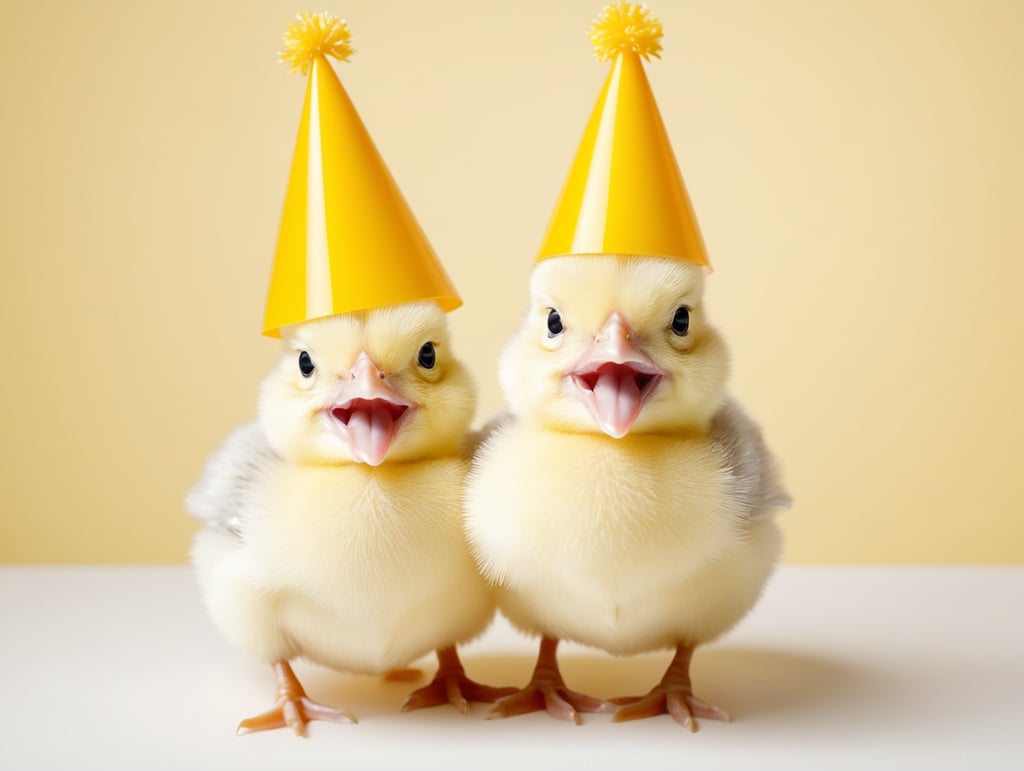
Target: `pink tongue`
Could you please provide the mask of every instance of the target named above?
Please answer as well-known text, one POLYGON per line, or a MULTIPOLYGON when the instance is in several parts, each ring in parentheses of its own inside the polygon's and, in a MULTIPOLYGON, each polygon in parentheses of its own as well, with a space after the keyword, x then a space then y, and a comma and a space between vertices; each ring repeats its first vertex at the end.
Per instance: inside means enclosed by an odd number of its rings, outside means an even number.
POLYGON ((368 406, 353 410, 347 425, 347 429, 350 445, 356 459, 373 466, 379 465, 387 454, 394 437, 394 421, 388 409, 374 402, 370 402, 368 406))
POLYGON ((638 415, 641 405, 641 394, 632 372, 625 368, 614 368, 601 373, 594 387, 596 417, 602 430, 616 438, 620 438, 626 434, 638 415))

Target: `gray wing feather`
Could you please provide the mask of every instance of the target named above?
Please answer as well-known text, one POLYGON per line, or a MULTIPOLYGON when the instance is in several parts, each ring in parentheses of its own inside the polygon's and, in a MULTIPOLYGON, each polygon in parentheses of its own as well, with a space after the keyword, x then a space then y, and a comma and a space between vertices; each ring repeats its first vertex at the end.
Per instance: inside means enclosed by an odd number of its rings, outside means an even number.
POLYGON ((260 502, 264 499, 263 488, 268 477, 281 460, 270 446, 259 424, 254 421, 240 427, 230 434, 221 447, 210 456, 200 479, 188 493, 185 500, 186 510, 193 516, 216 528, 239 536, 243 534, 246 523, 260 517, 260 502))
POLYGON ((752 516, 765 515, 774 509, 791 507, 792 500, 781 481, 776 461, 764 440, 760 428, 734 399, 728 399, 715 416, 712 422, 710 437, 712 444, 720 454, 736 485, 736 491, 752 516))

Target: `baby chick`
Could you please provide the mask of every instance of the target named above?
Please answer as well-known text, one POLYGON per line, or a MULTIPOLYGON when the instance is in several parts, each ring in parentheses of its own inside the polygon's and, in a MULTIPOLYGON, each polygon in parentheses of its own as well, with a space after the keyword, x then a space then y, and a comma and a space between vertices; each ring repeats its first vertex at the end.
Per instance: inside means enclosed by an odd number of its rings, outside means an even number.
POLYGON ((299 656, 336 669, 360 673, 386 673, 436 649, 440 667, 433 682, 408 697, 403 710, 450 702, 465 713, 467 700, 490 701, 510 691, 481 686, 467 679, 454 646, 481 633, 493 617, 494 601, 466 547, 461 524, 463 479, 469 467, 464 443, 476 400, 470 378, 450 348, 445 314, 434 302, 420 302, 312 320, 283 329, 284 347, 279 363, 262 384, 257 420, 236 430, 210 461, 201 480, 188 496, 187 508, 207 525, 197 533, 192 555, 207 608, 216 626, 234 645, 275 667, 278 696, 271 710, 241 722, 239 732, 290 726, 300 735, 309 720, 356 721, 350 713, 318 704, 307 697, 288 662, 299 656))
POLYGON ((531 305, 522 327, 502 352, 500 381, 515 419, 496 430, 479 451, 467 487, 467 533, 483 575, 498 587, 498 607, 518 629, 541 638, 539 659, 529 685, 496 703, 488 717, 503 717, 544 709, 555 717, 579 723, 578 712, 615 711, 615 705, 568 690, 557 668, 556 645, 565 638, 621 656, 670 647, 676 653, 661 682, 642 699, 619 699, 615 722, 665 713, 696 730, 694 716, 727 720, 726 713, 694 697, 688 668, 695 647, 725 633, 754 605, 778 557, 781 541, 771 511, 789 502, 758 428, 723 391, 728 371, 726 347, 703 312, 703 268, 681 260, 639 257, 585 256, 540 261, 531 278, 531 305))

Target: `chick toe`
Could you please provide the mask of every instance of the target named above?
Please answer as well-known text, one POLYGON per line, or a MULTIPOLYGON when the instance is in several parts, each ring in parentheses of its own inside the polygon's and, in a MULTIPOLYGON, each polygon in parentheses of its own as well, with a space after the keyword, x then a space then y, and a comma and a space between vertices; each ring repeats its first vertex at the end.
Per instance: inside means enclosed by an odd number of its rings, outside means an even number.
POLYGON ((616 704, 625 704, 613 715, 612 722, 624 722, 651 717, 667 713, 678 723, 688 728, 692 732, 696 732, 698 728, 695 718, 699 717, 727 722, 731 721, 730 716, 722 709, 708 704, 697 698, 687 689, 682 687, 667 687, 658 685, 645 697, 616 698, 611 701, 616 704))
POLYGON ((561 678, 551 679, 542 677, 535 678, 524 688, 499 700, 486 716, 486 719, 496 719, 515 716, 538 711, 545 711, 552 717, 579 725, 582 721, 578 713, 597 713, 614 711, 615 707, 608 702, 573 691, 567 688, 561 678))
POLYGON ((276 699, 271 709, 258 715, 241 720, 235 735, 242 735, 253 732, 287 727, 291 727, 297 736, 304 736, 306 724, 315 720, 345 723, 357 723, 356 717, 346 711, 329 707, 309 699, 288 663, 281 661, 274 664, 278 680, 276 699))
POLYGON ((628 697, 611 699, 613 704, 623 705, 612 718, 612 722, 623 722, 651 717, 667 713, 678 723, 693 732, 698 730, 696 717, 730 722, 731 718, 724 710, 704 702, 693 695, 689 667, 693 652, 693 647, 680 645, 661 682, 644 697, 628 697))
POLYGON ((383 676, 384 681, 389 682, 414 682, 420 680, 423 675, 422 670, 415 668, 398 668, 386 672, 383 676))
POLYGON ((529 683, 522 689, 500 699, 488 713, 485 719, 496 719, 515 716, 545 710, 552 717, 579 725, 582 723, 579 712, 590 713, 614 712, 615 704, 567 689, 558 667, 556 655, 557 640, 546 637, 542 639, 536 667, 529 683))
POLYGON ((514 693, 516 689, 508 687, 492 687, 475 682, 467 677, 454 646, 437 650, 439 668, 431 683, 415 691, 407 697, 401 708, 403 712, 446 704, 450 704, 463 714, 467 714, 469 702, 477 702, 492 703, 504 696, 514 693))

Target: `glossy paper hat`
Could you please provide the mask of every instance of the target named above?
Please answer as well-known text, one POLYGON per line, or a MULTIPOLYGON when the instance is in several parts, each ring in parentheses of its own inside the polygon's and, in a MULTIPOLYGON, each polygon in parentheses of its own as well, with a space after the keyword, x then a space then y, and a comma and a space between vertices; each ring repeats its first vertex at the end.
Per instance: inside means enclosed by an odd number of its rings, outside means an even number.
POLYGON ((619 0, 606 7, 592 25, 590 35, 598 59, 614 62, 599 96, 546 233, 537 261, 557 256, 610 254, 670 257, 709 267, 709 262, 697 221, 641 60, 653 56, 660 59, 662 27, 645 6, 619 0))
POLYGON ((457 308, 462 302, 388 170, 327 57, 346 62, 352 53, 348 24, 327 15, 305 13, 287 30, 282 61, 309 78, 288 184, 264 318, 264 335, 279 336, 281 327, 320 317, 422 300, 435 300, 446 312, 457 308))

